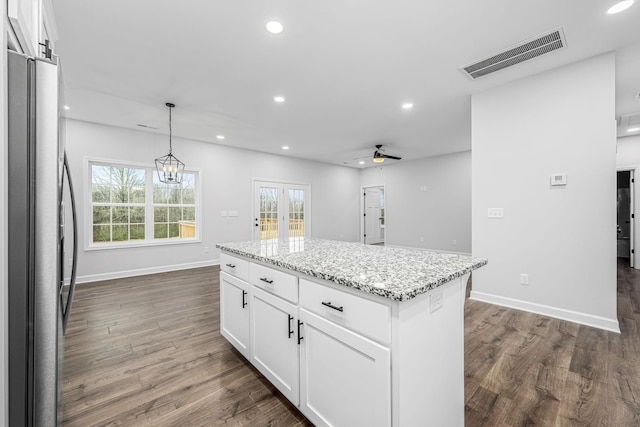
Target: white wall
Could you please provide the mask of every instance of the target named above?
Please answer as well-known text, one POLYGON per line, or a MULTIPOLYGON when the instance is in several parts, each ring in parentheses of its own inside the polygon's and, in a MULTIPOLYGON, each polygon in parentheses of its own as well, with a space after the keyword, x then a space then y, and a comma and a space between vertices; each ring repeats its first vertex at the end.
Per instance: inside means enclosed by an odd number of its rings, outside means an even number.
MULTIPOLYGON (((84 233, 79 234, 78 281, 102 279, 214 263, 220 256, 215 244, 227 241, 252 240, 252 178, 258 178, 311 184, 311 237, 356 241, 359 234, 358 212, 359 170, 345 167, 262 153, 178 138, 173 139, 173 153, 190 168, 200 169, 202 196, 202 242, 146 247, 85 251, 84 233), (239 212, 238 218, 220 216, 222 210, 235 210, 239 212), (206 254, 203 249, 208 246, 211 252, 206 254)), ((168 136, 71 120, 67 120, 67 152, 79 207, 78 216, 82 231, 86 213, 84 182, 88 176, 85 167, 85 157, 152 164, 154 159, 166 153, 168 146, 168 136)))
MULTIPOLYGON (((635 174, 634 205, 637 219, 640 212, 640 135, 636 135, 617 139, 617 147, 616 164, 618 169, 635 169, 635 174)), ((640 236, 640 221, 636 221, 634 231, 634 241, 635 245, 634 266, 636 269, 640 269, 640 236)))
POLYGON ((606 54, 477 94, 472 96, 472 255, 489 259, 488 265, 474 272, 472 298, 536 312, 610 330, 618 330, 616 294, 615 127, 615 66, 613 54, 606 54), (567 187, 550 188, 550 174, 567 173, 567 187), (504 208, 504 219, 487 219, 487 208, 504 208), (520 273, 529 273, 529 286, 520 285, 520 273))
POLYGON ((413 247, 465 253, 471 253, 471 151, 464 152, 410 161, 403 161, 392 164, 362 170, 360 180, 361 186, 385 185, 385 236, 387 245, 413 247), (421 187, 426 187, 426 191, 421 191, 421 187))

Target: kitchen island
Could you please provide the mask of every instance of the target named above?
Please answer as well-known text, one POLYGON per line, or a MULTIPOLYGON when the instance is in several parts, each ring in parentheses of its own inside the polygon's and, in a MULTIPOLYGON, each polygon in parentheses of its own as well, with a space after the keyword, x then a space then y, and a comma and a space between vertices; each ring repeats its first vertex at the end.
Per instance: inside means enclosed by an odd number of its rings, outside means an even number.
POLYGON ((216 245, 221 251, 220 296, 221 334, 316 425, 351 426, 464 426, 464 396, 463 311, 466 282, 471 271, 486 264, 486 260, 461 255, 429 251, 384 247, 315 239, 293 238, 285 240, 225 243, 216 245))

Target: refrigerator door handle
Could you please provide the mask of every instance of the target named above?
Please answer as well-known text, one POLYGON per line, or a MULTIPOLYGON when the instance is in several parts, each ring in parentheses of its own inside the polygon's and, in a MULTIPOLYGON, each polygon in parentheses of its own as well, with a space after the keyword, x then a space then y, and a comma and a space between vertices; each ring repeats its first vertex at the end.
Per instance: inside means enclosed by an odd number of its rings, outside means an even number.
POLYGON ((73 245, 72 264, 69 291, 66 304, 63 313, 63 334, 66 333, 66 329, 75 290, 77 269, 77 251, 78 253, 77 244, 77 216, 75 199, 72 180, 69 168, 66 152, 65 150, 63 165, 63 175, 66 175, 69 185, 70 198, 71 202, 73 234, 73 245))

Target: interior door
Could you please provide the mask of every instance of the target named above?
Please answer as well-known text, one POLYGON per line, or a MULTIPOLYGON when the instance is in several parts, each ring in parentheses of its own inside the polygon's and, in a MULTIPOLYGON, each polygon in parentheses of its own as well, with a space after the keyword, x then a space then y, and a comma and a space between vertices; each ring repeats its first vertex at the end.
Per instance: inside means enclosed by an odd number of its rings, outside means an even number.
POLYGON ((364 244, 379 244, 384 242, 382 231, 383 232, 381 200, 382 188, 378 187, 368 187, 364 189, 364 244))

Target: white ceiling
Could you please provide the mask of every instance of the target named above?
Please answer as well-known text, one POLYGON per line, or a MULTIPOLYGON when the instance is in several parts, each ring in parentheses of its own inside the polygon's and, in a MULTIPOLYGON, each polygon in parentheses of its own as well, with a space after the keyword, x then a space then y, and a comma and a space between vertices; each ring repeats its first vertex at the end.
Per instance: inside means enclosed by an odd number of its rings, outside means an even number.
POLYGON ((69 118, 168 134, 167 100, 176 104, 173 114, 174 136, 362 168, 354 158, 368 156, 366 166, 370 166, 375 144, 384 144, 388 153, 411 159, 471 149, 470 94, 612 50, 617 51, 616 116, 640 113, 640 100, 633 99, 640 90, 640 1, 622 14, 608 16, 605 12, 614 0, 465 0, 440 2, 420 0, 180 0, 112 0, 108 1, 56 0, 54 6, 59 36, 56 49, 63 62, 69 118), (558 27, 563 27, 568 47, 474 81, 464 76, 457 68, 558 27), (275 36, 265 31, 265 22, 276 19, 284 24, 284 33, 275 36), (416 106, 410 111, 401 110, 402 103, 411 101, 416 106), (283 104, 273 102, 275 94, 287 97, 283 104), (153 126, 157 130, 140 128, 138 124, 153 126), (219 133, 227 138, 222 142, 215 138, 219 133))

